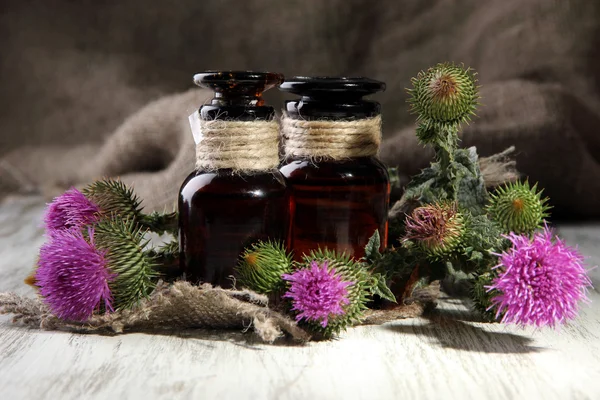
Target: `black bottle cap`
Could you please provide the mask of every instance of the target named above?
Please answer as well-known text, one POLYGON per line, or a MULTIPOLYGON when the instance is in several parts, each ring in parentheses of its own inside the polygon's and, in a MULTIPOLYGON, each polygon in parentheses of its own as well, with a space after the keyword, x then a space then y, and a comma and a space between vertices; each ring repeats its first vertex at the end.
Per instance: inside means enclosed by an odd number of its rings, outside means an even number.
POLYGON ((280 90, 300 95, 301 99, 286 101, 285 106, 287 113, 291 118, 314 119, 336 119, 347 120, 367 118, 380 114, 380 104, 374 101, 364 100, 363 97, 385 90, 385 83, 380 81, 361 77, 300 77, 290 78, 280 85, 280 90))
POLYGON ((263 92, 283 82, 283 75, 277 73, 244 71, 207 71, 194 75, 194 83, 201 87, 208 88, 214 91, 214 97, 209 104, 204 105, 199 109, 202 119, 210 120, 214 119, 237 120, 272 119, 275 113, 273 107, 265 105, 262 96, 263 92))

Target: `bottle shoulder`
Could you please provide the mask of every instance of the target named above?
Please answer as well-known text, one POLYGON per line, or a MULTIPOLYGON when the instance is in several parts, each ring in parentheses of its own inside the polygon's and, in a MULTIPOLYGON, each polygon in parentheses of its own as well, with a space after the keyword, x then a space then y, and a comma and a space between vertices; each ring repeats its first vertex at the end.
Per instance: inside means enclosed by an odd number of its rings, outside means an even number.
POLYGON ((362 157, 348 160, 334 161, 321 161, 315 162, 304 159, 292 160, 285 163, 279 170, 288 181, 309 180, 326 180, 346 181, 351 182, 355 181, 384 182, 389 182, 388 172, 386 166, 376 157, 362 157))
POLYGON ((200 171, 191 172, 181 185, 180 194, 185 197, 190 197, 200 193, 219 195, 246 195, 252 197, 278 193, 286 191, 286 183, 282 174, 278 170, 273 171, 243 174, 233 172, 229 170, 209 171, 200 171))

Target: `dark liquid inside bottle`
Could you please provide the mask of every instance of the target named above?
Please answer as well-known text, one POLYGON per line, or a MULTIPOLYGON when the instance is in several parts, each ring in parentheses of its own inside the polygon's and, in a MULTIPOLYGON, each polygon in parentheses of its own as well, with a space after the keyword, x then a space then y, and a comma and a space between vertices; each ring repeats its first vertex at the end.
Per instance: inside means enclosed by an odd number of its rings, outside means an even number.
POLYGON ((372 234, 378 229, 381 239, 381 251, 385 248, 387 241, 387 216, 389 201, 389 185, 387 171, 381 162, 372 156, 348 161, 335 162, 331 161, 321 161, 317 165, 305 160, 293 161, 280 169, 287 180, 292 192, 295 203, 294 222, 290 243, 296 260, 300 260, 304 254, 318 246, 347 253, 357 259, 364 256, 364 248, 372 234))
POLYGON ((234 268, 239 256, 246 247, 257 241, 266 239, 285 240, 289 226, 285 216, 289 215, 289 198, 283 178, 279 173, 264 173, 242 176, 224 170, 217 172, 193 172, 184 182, 179 195, 181 265, 187 280, 195 283, 206 282, 224 287, 231 287, 234 268))

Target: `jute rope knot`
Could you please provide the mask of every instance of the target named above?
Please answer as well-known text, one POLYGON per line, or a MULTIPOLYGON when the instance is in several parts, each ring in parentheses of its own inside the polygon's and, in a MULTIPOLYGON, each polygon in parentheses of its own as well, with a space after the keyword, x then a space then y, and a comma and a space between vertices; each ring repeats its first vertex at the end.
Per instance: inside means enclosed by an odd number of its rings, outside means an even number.
POLYGON ((358 157, 377 156, 382 139, 381 130, 381 116, 349 121, 312 120, 292 119, 284 114, 282 121, 282 135, 285 146, 285 156, 289 158, 294 157, 323 158, 337 160, 358 157))
POLYGON ((239 172, 248 171, 270 170, 276 168, 279 163, 279 150, 278 123, 274 120, 235 121, 219 120, 202 120, 197 116, 191 115, 190 120, 196 143, 196 169, 211 170, 229 168, 239 172), (195 121, 191 121, 194 116, 195 121))

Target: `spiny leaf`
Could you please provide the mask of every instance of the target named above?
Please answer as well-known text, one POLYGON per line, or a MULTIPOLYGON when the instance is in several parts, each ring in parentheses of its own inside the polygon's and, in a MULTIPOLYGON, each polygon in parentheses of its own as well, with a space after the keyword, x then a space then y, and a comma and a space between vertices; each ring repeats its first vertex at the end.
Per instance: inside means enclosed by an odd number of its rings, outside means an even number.
POLYGON ((367 262, 371 263, 375 260, 381 256, 380 249, 381 244, 381 240, 379 230, 375 230, 374 234, 370 238, 365 248, 365 258, 367 262))

